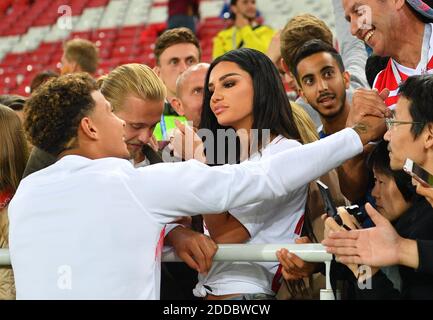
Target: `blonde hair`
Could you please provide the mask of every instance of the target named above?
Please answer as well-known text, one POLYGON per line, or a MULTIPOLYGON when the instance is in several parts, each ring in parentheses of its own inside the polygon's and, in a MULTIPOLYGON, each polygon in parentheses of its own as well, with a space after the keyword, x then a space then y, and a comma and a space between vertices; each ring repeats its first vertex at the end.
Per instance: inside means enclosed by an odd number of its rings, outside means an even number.
POLYGON ((305 144, 313 142, 319 140, 319 136, 316 130, 314 123, 311 118, 305 110, 299 105, 295 103, 291 102, 293 117, 301 137, 302 143, 305 144))
POLYGON ((123 106, 125 99, 130 95, 144 100, 161 101, 166 99, 166 89, 163 83, 153 70, 146 65, 133 63, 122 65, 114 69, 107 75, 102 76, 97 82, 102 94, 111 104, 115 111, 119 111, 123 106))
POLYGON ((17 188, 24 172, 28 158, 27 143, 21 121, 15 112, 10 108, 0 104, 0 135, 1 139, 0 146, 0 191, 3 190, 10 189, 13 193, 17 188))
POLYGON ((292 18, 286 25, 280 35, 281 54, 284 61, 291 70, 293 66, 292 67, 293 58, 301 46, 309 40, 319 39, 332 46, 333 44, 333 36, 332 32, 325 22, 310 14, 302 14, 292 18))
POLYGON ((91 74, 95 73, 98 65, 99 55, 98 49, 94 43, 85 39, 76 38, 69 41, 65 43, 64 48, 64 54, 68 61, 72 62, 76 62, 81 68, 82 72, 87 72, 91 74))

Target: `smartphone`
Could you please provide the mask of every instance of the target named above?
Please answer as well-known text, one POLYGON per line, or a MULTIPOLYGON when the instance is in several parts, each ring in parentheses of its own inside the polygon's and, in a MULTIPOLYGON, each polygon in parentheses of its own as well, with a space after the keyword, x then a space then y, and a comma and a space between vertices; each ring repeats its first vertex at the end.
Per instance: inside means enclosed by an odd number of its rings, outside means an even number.
POLYGON ((422 186, 427 187, 433 187, 433 175, 432 175, 420 166, 410 159, 406 159, 405 163, 402 169, 414 179, 419 182, 422 186))
POLYGON ((329 189, 329 187, 319 180, 316 180, 316 182, 320 191, 324 204, 325 208, 325 212, 326 212, 328 216, 334 218, 338 216, 337 208, 336 207, 333 200, 329 189))

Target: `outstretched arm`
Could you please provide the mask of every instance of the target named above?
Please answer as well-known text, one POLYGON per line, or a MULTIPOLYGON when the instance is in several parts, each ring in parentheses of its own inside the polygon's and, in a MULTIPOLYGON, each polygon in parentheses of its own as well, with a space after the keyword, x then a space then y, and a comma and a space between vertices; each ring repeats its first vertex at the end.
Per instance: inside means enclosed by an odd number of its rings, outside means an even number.
POLYGON ((382 135, 384 119, 379 117, 366 116, 355 125, 353 129, 345 129, 327 138, 310 144, 304 145, 284 151, 257 162, 249 161, 236 165, 226 165, 212 168, 193 160, 181 163, 164 163, 138 169, 136 174, 124 181, 125 187, 129 189, 135 202, 152 218, 163 224, 170 223, 174 218, 184 215, 193 215, 225 212, 230 209, 265 200, 271 200, 286 195, 303 186, 361 152, 364 144, 382 135))
POLYGON ((227 165, 216 167, 210 167, 194 160, 181 163, 164 163, 138 169, 137 176, 126 182, 131 191, 136 195, 135 199, 142 203, 142 207, 153 216, 158 215, 160 222, 169 223, 176 217, 183 215, 193 215, 207 213, 218 213, 259 201, 278 198, 295 190, 324 174, 331 169, 338 166, 344 161, 362 151, 362 143, 357 133, 351 129, 346 129, 340 132, 320 141, 281 152, 264 160, 255 162, 249 161, 236 165, 227 165))
POLYGON ((346 264, 363 264, 376 267, 380 267, 394 265, 404 265, 416 269, 419 265, 417 241, 402 238, 397 233, 389 221, 378 212, 368 203, 366 209, 376 226, 375 227, 361 230, 341 231, 329 234, 329 238, 322 242, 327 248, 328 252, 336 255, 339 262, 346 264))

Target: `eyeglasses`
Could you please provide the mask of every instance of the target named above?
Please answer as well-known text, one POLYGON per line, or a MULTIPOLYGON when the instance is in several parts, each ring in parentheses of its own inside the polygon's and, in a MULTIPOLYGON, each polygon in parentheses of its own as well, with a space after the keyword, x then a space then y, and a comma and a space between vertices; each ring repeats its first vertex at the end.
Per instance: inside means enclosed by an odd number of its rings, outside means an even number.
POLYGON ((419 125, 424 125, 424 123, 423 122, 419 122, 403 121, 399 121, 392 118, 386 118, 385 121, 388 130, 389 130, 398 125, 406 124, 419 125))

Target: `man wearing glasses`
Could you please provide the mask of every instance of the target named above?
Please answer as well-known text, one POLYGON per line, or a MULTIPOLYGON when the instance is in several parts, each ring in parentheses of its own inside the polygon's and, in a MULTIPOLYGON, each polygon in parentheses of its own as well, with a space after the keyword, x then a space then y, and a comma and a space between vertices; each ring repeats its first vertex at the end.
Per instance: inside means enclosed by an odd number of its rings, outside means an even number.
MULTIPOLYGON (((400 264, 405 267, 405 275, 413 273, 414 279, 427 275, 430 281, 433 281, 433 226, 427 222, 410 224, 410 233, 403 235, 397 234, 389 222, 368 204, 367 211, 377 227, 362 230, 344 231, 331 234, 329 239, 325 240, 324 244, 328 247, 328 251, 337 255, 338 260, 344 263, 355 263, 378 267, 400 264), (430 230, 422 237, 417 236, 421 229, 430 230)), ((405 161, 408 157, 431 173, 433 170, 433 75, 411 76, 400 86, 400 98, 397 104, 393 118, 386 119, 387 129, 384 139, 389 141, 390 165, 393 170, 401 170, 405 161)), ((414 213, 420 219, 431 219, 433 212, 429 206, 429 210, 419 210, 414 213)), ((430 300, 433 294, 430 292, 430 300)))

